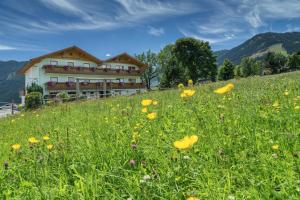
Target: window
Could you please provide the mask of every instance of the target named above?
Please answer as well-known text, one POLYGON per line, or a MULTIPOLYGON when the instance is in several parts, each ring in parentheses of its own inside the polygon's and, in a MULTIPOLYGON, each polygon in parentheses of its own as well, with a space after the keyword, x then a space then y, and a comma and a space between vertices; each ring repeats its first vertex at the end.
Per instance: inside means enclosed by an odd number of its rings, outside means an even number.
POLYGON ((75 82, 75 80, 76 82, 75 77, 68 77, 68 81, 71 82, 75 82))
POLYGON ((135 67, 133 66, 129 66, 128 69, 131 70, 135 70, 135 67))
POLYGON ((57 84, 58 80, 58 77, 51 77, 50 80, 52 82, 56 82, 57 84))
POLYGON ((128 79, 129 83, 136 83, 136 79, 128 79))
POLYGON ((84 63, 83 66, 86 67, 90 67, 90 64, 88 63, 84 63))
POLYGON ((74 67, 74 62, 67 62, 67 66, 72 67, 74 67))
POLYGON ((58 66, 56 65, 58 65, 58 61, 50 61, 50 65, 58 66))
POLYGON ((88 79, 82 79, 81 82, 88 83, 90 83, 90 80, 88 79))

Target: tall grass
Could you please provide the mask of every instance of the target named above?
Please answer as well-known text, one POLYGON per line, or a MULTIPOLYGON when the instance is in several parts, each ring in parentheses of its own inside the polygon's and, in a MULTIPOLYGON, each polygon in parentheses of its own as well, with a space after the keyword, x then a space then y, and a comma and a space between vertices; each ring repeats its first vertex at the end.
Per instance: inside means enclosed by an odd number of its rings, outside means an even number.
POLYGON ((214 90, 226 84, 221 82, 195 87, 196 92, 194 96, 182 99, 178 90, 159 92, 153 92, 133 97, 121 97, 103 100, 64 104, 31 112, 26 112, 13 117, 0 120, 0 162, 4 164, 0 171, 0 199, 155 199, 186 199, 192 196, 203 199, 300 199, 300 111, 297 106, 300 105, 300 72, 264 77, 256 77, 232 81, 236 87, 230 92, 223 95, 214 94, 214 90), (198 140, 189 150, 178 150, 173 146, 173 142, 191 135, 198 135, 198 140), (143 99, 153 99, 158 101, 158 105, 148 106, 148 112, 157 112, 157 118, 153 120, 147 119, 147 114, 141 112, 143 99), (28 140, 31 136, 39 140, 37 144, 29 145, 28 140), (11 150, 11 145, 16 143, 21 144, 21 148, 17 151, 11 150), (43 135, 49 135, 50 140, 43 141, 43 135), (47 144, 54 144, 53 149, 47 150, 47 144))

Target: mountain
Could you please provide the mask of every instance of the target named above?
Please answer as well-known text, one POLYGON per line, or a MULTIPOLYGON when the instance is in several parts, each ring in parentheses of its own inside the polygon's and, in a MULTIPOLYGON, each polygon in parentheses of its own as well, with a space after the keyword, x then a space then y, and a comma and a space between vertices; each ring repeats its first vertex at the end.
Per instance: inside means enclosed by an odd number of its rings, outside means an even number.
POLYGON ((20 102, 19 93, 19 91, 23 89, 24 87, 24 77, 22 76, 16 75, 16 71, 22 67, 25 63, 26 62, 10 61, 0 61, 0 102, 10 102, 13 100, 16 102, 20 102))
POLYGON ((284 54, 288 54, 295 52, 300 51, 300 32, 275 33, 271 32, 266 33, 258 34, 240 45, 230 50, 223 50, 215 52, 215 54, 217 57, 217 63, 221 65, 226 58, 237 64, 240 63, 241 59, 245 57, 261 58, 266 55, 267 52, 280 52, 284 54))

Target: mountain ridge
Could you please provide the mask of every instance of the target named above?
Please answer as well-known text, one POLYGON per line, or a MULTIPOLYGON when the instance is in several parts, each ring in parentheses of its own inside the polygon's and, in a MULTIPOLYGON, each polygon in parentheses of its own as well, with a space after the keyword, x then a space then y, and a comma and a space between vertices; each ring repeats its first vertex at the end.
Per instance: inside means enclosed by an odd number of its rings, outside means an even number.
POLYGON ((237 64, 239 63, 243 57, 250 57, 260 53, 265 52, 260 56, 256 56, 256 58, 260 58, 264 56, 268 51, 275 52, 291 53, 295 52, 300 51, 300 32, 291 32, 281 33, 271 32, 262 33, 258 34, 247 40, 241 44, 229 50, 216 51, 215 54, 217 57, 217 63, 221 65, 226 58, 237 64), (276 51, 276 49, 269 48, 275 45, 282 45, 282 51, 276 51))

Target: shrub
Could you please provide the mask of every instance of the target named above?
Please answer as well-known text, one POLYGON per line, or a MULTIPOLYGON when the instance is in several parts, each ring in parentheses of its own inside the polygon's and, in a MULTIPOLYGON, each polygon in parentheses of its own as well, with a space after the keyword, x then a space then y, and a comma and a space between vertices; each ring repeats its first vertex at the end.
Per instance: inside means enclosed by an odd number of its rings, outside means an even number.
POLYGON ((40 107, 41 107, 42 103, 42 93, 38 92, 32 92, 28 94, 27 94, 25 98, 25 105, 26 109, 36 109, 40 107))
POLYGON ((34 92, 38 92, 42 94, 43 94, 43 88, 39 85, 35 83, 32 83, 31 86, 27 86, 27 88, 26 89, 28 94, 34 92))
POLYGON ((70 97, 69 96, 66 92, 61 92, 57 94, 56 97, 59 101, 64 102, 65 102, 69 101, 70 97))

